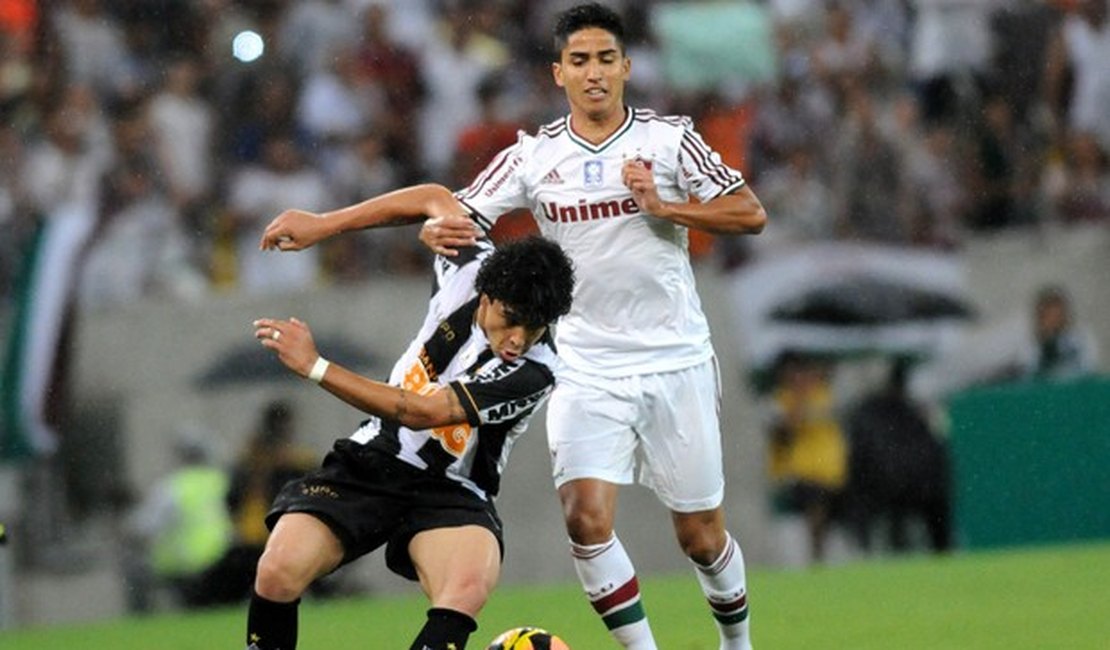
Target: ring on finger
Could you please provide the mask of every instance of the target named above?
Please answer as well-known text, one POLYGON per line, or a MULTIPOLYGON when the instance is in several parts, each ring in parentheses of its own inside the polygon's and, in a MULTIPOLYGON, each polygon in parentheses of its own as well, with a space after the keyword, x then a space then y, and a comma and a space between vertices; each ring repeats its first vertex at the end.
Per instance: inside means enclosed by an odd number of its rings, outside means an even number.
POLYGON ((280 331, 275 329, 272 334, 271 338, 276 341, 280 339, 281 333, 280 331))

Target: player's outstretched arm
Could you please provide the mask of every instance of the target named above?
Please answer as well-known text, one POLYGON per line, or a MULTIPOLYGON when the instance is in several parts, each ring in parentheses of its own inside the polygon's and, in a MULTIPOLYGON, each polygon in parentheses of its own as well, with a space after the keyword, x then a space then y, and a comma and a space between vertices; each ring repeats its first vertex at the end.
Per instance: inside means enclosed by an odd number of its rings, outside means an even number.
POLYGON ((424 429, 467 422, 467 417, 454 390, 445 386, 425 395, 364 377, 334 363, 318 364, 321 359, 307 324, 295 318, 287 320, 263 318, 254 321, 255 335, 262 345, 274 351, 285 366, 303 377, 309 377, 319 366, 323 365, 322 375, 314 378, 323 388, 350 405, 372 415, 396 420, 411 429, 424 429))
POLYGON ((463 214, 467 212, 446 187, 436 184, 424 184, 399 189, 350 206, 323 213, 292 209, 282 212, 265 229, 260 242, 260 249, 267 250, 295 251, 304 249, 332 236, 348 231, 369 228, 411 224, 424 219, 463 214))

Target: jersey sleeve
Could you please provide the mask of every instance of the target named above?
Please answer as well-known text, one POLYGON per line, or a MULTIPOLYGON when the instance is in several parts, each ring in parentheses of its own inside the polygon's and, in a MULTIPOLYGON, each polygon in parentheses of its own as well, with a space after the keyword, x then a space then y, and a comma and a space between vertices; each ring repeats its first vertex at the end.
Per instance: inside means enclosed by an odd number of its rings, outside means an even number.
POLYGON ((526 188, 522 178, 531 139, 521 130, 515 144, 501 151, 493 159, 477 176, 468 187, 455 193, 456 198, 471 210, 473 218, 487 233, 502 215, 515 209, 529 207, 526 188))
POLYGON ((542 364, 526 360, 507 364, 503 363, 473 377, 452 382, 448 385, 455 391, 466 413, 468 424, 478 426, 515 420, 533 413, 548 397, 554 385, 554 377, 550 369, 542 364))
POLYGON ((746 183, 741 173, 725 164, 719 153, 708 146, 702 137, 694 128, 691 119, 685 116, 682 121, 682 128, 678 150, 679 183, 683 190, 692 195, 702 202, 706 202, 719 196, 734 192, 746 183))

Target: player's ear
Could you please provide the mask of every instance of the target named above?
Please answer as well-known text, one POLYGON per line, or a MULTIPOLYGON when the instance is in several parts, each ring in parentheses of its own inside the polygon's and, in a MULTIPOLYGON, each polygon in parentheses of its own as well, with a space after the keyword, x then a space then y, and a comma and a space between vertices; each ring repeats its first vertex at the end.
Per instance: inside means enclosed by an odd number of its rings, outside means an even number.
POLYGON ((482 293, 479 296, 479 304, 476 316, 477 320, 483 320, 487 312, 491 307, 492 301, 488 294, 482 293))
POLYGON ((555 82, 558 87, 564 87, 563 73, 561 64, 557 62, 552 62, 552 71, 553 77, 555 82))

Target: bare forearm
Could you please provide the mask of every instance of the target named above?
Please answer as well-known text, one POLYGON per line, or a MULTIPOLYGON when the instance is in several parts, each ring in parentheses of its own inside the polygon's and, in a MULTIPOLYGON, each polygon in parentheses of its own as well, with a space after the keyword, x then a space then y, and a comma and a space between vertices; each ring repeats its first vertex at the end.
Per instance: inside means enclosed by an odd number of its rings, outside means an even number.
POLYGON ((745 186, 733 194, 722 196, 705 203, 664 203, 654 212, 655 216, 669 220, 684 226, 717 234, 756 234, 763 230, 767 217, 761 203, 752 191, 745 186))
POLYGON ((452 389, 445 387, 429 394, 421 394, 367 378, 332 363, 328 368, 320 384, 323 388, 350 405, 372 415, 395 420, 412 429, 424 429, 466 422, 466 415, 452 389))
POLYGON ((454 390, 449 387, 434 386, 435 391, 419 393, 364 377, 337 364, 327 362, 318 354, 309 325, 295 318, 285 319, 259 318, 253 322, 255 338, 266 348, 273 351, 284 365, 296 374, 319 382, 321 387, 352 406, 370 414, 399 421, 410 428, 422 429, 466 422, 467 417, 454 390))
POLYGON ((298 251, 310 247, 323 240, 347 231, 419 222, 427 218, 463 214, 467 212, 446 187, 432 184, 426 184, 401 189, 346 207, 320 214, 297 209, 285 210, 266 227, 259 244, 260 250, 298 251))
POLYGON ((434 184, 423 184, 393 191, 350 206, 327 212, 321 215, 329 224, 333 234, 352 230, 410 224, 429 218, 461 214, 466 211, 445 186, 434 184))

